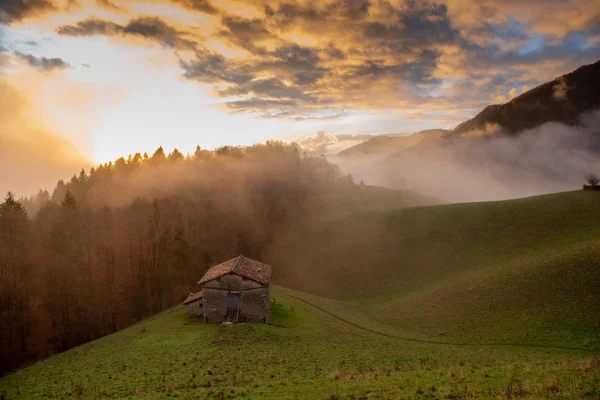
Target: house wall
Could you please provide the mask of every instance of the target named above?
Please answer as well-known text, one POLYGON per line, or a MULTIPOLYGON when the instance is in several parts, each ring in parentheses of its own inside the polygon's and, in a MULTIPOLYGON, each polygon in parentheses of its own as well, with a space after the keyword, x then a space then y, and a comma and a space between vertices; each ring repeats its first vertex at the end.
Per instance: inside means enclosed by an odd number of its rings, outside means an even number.
POLYGON ((202 307, 202 300, 198 300, 193 302, 186 305, 188 313, 191 316, 202 316, 203 312, 202 307))
POLYGON ((216 288, 228 290, 233 291, 239 291, 247 289, 262 287, 263 285, 259 283, 249 279, 244 278, 238 275, 232 274, 231 273, 218 278, 204 283, 203 287, 216 288))
POLYGON ((227 312, 227 293, 231 291, 241 291, 240 322, 270 322, 270 306, 269 287, 234 274, 229 274, 205 283, 202 288, 203 294, 203 309, 204 321, 209 323, 222 322, 227 312))
POLYGON ((241 315, 244 321, 249 322, 263 322, 270 323, 270 305, 269 286, 246 290, 241 292, 241 315))
POLYGON ((203 308, 204 322, 214 323, 215 322, 222 322, 227 312, 227 302, 226 298, 227 294, 227 290, 218 289, 214 288, 210 288, 205 285, 203 287, 203 308))

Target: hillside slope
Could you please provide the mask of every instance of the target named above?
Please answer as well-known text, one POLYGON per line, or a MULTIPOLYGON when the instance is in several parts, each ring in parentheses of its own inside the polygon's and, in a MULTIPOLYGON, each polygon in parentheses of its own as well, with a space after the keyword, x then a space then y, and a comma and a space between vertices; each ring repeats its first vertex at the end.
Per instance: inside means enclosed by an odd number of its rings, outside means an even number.
POLYGON ((600 60, 595 63, 583 66, 570 73, 561 76, 526 92, 505 104, 488 106, 473 118, 458 125, 453 131, 458 135, 469 131, 485 129, 487 124, 498 124, 505 132, 512 133, 533 128, 548 122, 559 122, 569 125, 577 124, 580 113, 600 108, 600 60))
POLYGON ((578 125, 582 113, 591 112, 600 108, 600 60, 592 64, 582 66, 578 69, 532 89, 516 97, 504 104, 489 105, 472 118, 457 125, 453 130, 431 129, 404 136, 378 136, 340 152, 335 156, 342 159, 372 156, 382 156, 400 153, 413 148, 421 149, 432 144, 442 144, 453 137, 457 138, 471 131, 486 130, 488 126, 499 127, 506 133, 513 134, 538 127, 549 122, 558 122, 568 125, 578 125))
POLYGON ((564 343, 600 348, 600 243, 600 194, 580 191, 510 201, 421 207, 392 211, 367 211, 336 215, 322 220, 305 221, 291 234, 278 240, 269 257, 271 264, 282 266, 274 277, 281 284, 329 297, 354 299, 366 307, 372 316, 397 328, 434 338, 445 337, 468 342, 511 342, 564 343))
POLYGON ((354 304, 321 298, 273 286, 273 325, 243 324, 228 326, 205 324, 187 316, 184 308, 179 306, 119 332, 55 356, 0 379, 0 397, 4 399, 73 398, 122 398, 149 399, 172 398, 206 399, 247 398, 302 399, 410 398, 417 399, 446 398, 511 398, 518 392, 520 397, 543 398, 550 396, 577 399, 598 396, 597 384, 600 380, 600 363, 592 351, 548 347, 480 346, 476 345, 458 346, 441 342, 431 343, 416 337, 405 338, 397 331, 372 319, 354 304))
POLYGON ((386 135, 377 136, 364 142, 337 153, 335 157, 347 158, 352 157, 380 156, 393 154, 413 147, 423 142, 434 141, 452 132, 441 129, 431 129, 422 131, 408 135, 402 136, 384 136, 386 135))
POLYGON ((57 355, 0 379, 0 398, 207 398, 514 398, 597 398, 600 394, 600 242, 600 192, 580 191, 502 202, 445 205, 390 210, 341 208, 323 219, 300 221, 291 234, 278 238, 268 259, 275 267, 275 281, 312 293, 272 286, 272 325, 244 324, 229 326, 206 324, 187 316, 184 307, 178 306, 124 330, 57 355))

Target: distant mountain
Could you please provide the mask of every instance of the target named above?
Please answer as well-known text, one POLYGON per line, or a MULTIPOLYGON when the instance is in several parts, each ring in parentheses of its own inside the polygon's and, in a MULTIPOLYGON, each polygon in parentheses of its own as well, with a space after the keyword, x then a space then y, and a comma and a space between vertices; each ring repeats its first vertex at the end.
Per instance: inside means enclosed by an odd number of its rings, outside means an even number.
POLYGON ((595 63, 583 66, 570 73, 561 76, 526 92, 506 103, 487 106, 476 116, 456 126, 453 130, 431 129, 404 136, 378 136, 340 152, 337 156, 343 158, 373 156, 385 156, 403 152, 409 149, 427 147, 431 144, 445 142, 470 131, 485 129, 490 126, 498 127, 508 134, 515 134, 521 131, 534 128, 548 122, 559 122, 569 125, 576 125, 582 113, 600 108, 600 60, 595 63))
POLYGON ((400 152, 415 146, 424 142, 438 139, 451 133, 451 131, 440 129, 432 129, 418 132, 413 134, 402 136, 377 136, 364 142, 340 152, 336 154, 339 157, 348 157, 381 156, 389 155, 400 152))
POLYGON ((473 118, 462 123, 453 130, 454 133, 461 134, 469 131, 485 129, 489 125, 498 125, 507 133, 514 134, 526 129, 531 129, 548 122, 559 122, 569 125, 575 125, 581 113, 600 107, 600 60, 595 63, 583 66, 570 73, 564 75, 534 88, 504 104, 488 106, 473 118))

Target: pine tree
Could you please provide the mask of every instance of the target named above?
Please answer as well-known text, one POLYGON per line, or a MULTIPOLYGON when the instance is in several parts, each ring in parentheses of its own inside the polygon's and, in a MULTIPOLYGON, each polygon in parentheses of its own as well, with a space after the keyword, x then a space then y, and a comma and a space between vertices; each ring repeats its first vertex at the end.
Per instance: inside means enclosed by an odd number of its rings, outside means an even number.
POLYGON ((170 155, 169 153, 169 158, 168 156, 169 161, 175 162, 182 161, 184 158, 183 154, 182 154, 176 147, 170 155))
POLYGON ((166 157, 164 150, 162 146, 161 146, 157 148, 157 149, 153 154, 151 158, 151 160, 156 161, 163 161, 166 157))
MULTIPOLYGON (((4 202, 0 204, 0 324, 7 335, 6 341, 9 348, 12 346, 18 331, 20 335, 20 349, 25 352, 25 344, 29 306, 27 286, 28 269, 26 251, 28 220, 26 210, 20 202, 15 200, 12 193, 8 192, 4 202)), ((0 344, 5 342, 1 339, 0 344)))

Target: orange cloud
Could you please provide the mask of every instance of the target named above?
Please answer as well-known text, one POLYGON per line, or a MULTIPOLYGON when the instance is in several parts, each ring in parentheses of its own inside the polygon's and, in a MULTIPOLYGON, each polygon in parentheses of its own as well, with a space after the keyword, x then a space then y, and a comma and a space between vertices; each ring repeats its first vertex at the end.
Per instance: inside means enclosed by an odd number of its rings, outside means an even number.
POLYGON ((504 101, 517 92, 515 88, 533 86, 600 57, 596 10, 597 0, 550 1, 546 2, 527 0, 521 2, 489 0, 474 3, 466 0, 446 0, 417 2, 405 0, 234 0, 152 0, 129 2, 115 0, 79 1, 79 6, 41 6, 49 1, 28 2, 30 10, 11 14, 14 21, 52 12, 79 13, 83 18, 53 27, 59 35, 82 38, 101 35, 120 40, 158 44, 177 52, 183 77, 188 80, 212 85, 217 102, 236 113, 247 112, 269 118, 309 119, 322 117, 323 110, 420 110, 428 107, 431 111, 448 112, 478 109, 492 101, 504 101), (570 40, 583 41, 573 45, 570 40))

